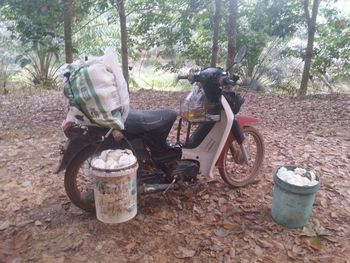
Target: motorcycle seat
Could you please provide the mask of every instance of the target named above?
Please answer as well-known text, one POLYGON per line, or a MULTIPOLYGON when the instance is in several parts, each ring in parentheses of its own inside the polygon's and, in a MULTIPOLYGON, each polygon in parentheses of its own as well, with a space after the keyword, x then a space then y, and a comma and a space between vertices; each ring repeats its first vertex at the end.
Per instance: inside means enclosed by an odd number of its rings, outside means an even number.
POLYGON ((125 122, 125 128, 128 133, 139 135, 137 134, 144 134, 152 132, 162 137, 166 138, 171 129, 173 124, 176 119, 177 115, 176 111, 172 110, 133 110, 131 109, 125 122))

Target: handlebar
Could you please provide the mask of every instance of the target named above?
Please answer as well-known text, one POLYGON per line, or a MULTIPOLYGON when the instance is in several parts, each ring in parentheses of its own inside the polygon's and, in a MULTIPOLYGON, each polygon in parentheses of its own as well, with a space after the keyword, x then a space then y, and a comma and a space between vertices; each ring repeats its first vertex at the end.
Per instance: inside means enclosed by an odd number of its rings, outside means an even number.
POLYGON ((220 83, 222 86, 229 85, 234 86, 236 83, 237 82, 233 80, 228 77, 227 77, 220 79, 220 83))
POLYGON ((196 82, 199 82, 206 86, 210 85, 214 87, 225 86, 234 86, 236 85, 238 80, 239 80, 239 76, 235 75, 233 75, 231 79, 228 74, 224 69, 216 67, 216 68, 212 67, 208 67, 200 71, 199 73, 186 75, 179 75, 177 78, 178 80, 185 79, 189 81, 192 84, 196 82))
POLYGON ((219 81, 222 86, 228 85, 232 86, 239 85, 238 80, 239 82, 240 77, 236 75, 233 75, 231 78, 227 76, 221 77, 219 81))

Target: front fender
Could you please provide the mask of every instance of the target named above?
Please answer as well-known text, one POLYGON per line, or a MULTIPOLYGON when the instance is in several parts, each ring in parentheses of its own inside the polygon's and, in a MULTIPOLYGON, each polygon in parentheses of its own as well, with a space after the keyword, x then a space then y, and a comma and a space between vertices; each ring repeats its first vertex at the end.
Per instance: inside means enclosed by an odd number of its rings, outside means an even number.
POLYGON ((243 128, 244 127, 250 125, 256 124, 260 121, 256 118, 251 116, 238 115, 236 116, 235 117, 235 118, 238 122, 241 128, 242 130, 243 128))
MULTIPOLYGON (((237 121, 241 129, 242 129, 246 126, 256 124, 260 121, 257 118, 249 116, 240 115, 236 115, 235 118, 237 121)), ((226 152, 232 143, 235 139, 235 138, 232 132, 230 132, 224 147, 220 155, 216 164, 217 167, 219 168, 223 168, 224 157, 226 152)))

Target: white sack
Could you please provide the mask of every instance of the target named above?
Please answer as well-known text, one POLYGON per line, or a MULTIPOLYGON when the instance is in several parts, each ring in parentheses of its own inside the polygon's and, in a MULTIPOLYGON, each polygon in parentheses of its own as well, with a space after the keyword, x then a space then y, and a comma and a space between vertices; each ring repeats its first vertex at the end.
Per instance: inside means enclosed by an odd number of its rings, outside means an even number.
POLYGON ((89 125, 93 124, 106 127, 120 129, 124 129, 124 123, 127 117, 129 110, 129 94, 127 88, 127 84, 123 76, 122 71, 117 61, 117 56, 115 52, 112 48, 107 48, 103 57, 92 57, 87 61, 78 61, 66 66, 66 71, 71 72, 70 81, 65 83, 64 91, 70 102, 70 109, 63 125, 69 121, 73 121, 82 124, 89 125), (77 113, 81 112, 88 119, 83 121, 75 119, 77 113))

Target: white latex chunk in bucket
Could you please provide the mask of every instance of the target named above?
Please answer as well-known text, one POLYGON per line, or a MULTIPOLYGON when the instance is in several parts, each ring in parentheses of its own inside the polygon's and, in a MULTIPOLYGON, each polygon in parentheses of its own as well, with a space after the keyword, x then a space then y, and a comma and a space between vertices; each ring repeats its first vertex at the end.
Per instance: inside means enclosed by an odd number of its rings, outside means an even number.
POLYGON ((137 213, 137 172, 138 166, 136 158, 130 150, 109 150, 103 151, 99 157, 93 159, 92 163, 93 175, 95 179, 95 185, 94 189, 96 212, 97 219, 105 223, 120 223, 125 222, 133 218, 137 213))

